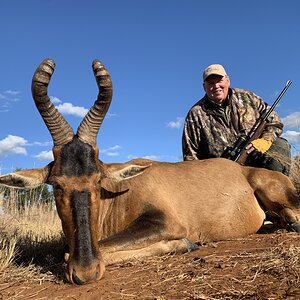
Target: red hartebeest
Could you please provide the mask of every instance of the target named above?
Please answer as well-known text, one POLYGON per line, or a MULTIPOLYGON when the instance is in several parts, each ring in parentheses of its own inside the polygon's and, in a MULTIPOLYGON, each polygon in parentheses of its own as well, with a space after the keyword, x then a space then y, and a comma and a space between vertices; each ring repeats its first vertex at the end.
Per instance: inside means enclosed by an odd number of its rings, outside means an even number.
POLYGON ((31 188, 47 182, 53 186, 57 209, 69 248, 66 276, 68 281, 80 284, 100 279, 104 273, 105 265, 129 259, 167 253, 171 251, 185 252, 195 248, 195 243, 200 240, 215 241, 241 237, 257 232, 263 223, 266 210, 280 217, 283 225, 300 233, 300 202, 295 189, 289 178, 280 173, 268 170, 241 166, 229 160, 221 159, 172 163, 136 159, 126 163, 106 164, 98 159, 99 151, 96 142, 98 132, 110 104, 112 96, 112 87, 110 75, 102 63, 96 60, 92 64, 99 90, 98 98, 81 123, 76 134, 51 102, 47 94, 47 88, 55 66, 52 60, 47 59, 40 64, 33 77, 32 92, 36 105, 53 139, 53 149, 54 161, 44 168, 19 171, 0 176, 0 183, 14 187, 31 188))

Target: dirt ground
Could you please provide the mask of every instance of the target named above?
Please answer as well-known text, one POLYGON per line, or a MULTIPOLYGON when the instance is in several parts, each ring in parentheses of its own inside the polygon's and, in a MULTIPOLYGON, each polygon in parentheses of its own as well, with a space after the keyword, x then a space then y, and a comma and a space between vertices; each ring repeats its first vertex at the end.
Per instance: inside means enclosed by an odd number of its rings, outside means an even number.
POLYGON ((284 230, 277 229, 273 232, 256 234, 242 239, 205 244, 201 246, 194 252, 179 255, 175 254, 166 256, 150 258, 143 261, 138 261, 107 267, 106 274, 104 278, 98 282, 80 286, 71 285, 63 281, 62 273, 57 275, 57 281, 39 283, 35 281, 25 283, 0 283, 0 299, 132 299, 155 299, 159 300, 174 299, 285 299, 300 299, 300 235, 296 233, 289 233, 284 230))

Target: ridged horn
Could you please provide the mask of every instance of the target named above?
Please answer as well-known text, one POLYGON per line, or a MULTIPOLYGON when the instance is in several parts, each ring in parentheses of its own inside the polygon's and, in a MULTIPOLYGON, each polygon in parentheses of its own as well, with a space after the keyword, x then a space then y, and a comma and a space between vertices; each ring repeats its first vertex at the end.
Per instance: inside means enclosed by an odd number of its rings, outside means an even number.
POLYGON ((32 95, 35 102, 36 106, 44 121, 53 139, 54 146, 60 146, 65 144, 72 140, 74 135, 73 130, 61 114, 55 107, 48 96, 47 91, 48 85, 55 68, 55 62, 50 59, 45 59, 38 67, 35 72, 32 79, 32 95))
POLYGON ((96 145, 96 141, 97 135, 106 114, 110 105, 112 97, 112 83, 111 78, 107 70, 103 64, 98 60, 94 60, 92 64, 93 70, 98 87, 99 91, 97 99, 78 127, 77 134, 80 140, 94 146, 96 145))

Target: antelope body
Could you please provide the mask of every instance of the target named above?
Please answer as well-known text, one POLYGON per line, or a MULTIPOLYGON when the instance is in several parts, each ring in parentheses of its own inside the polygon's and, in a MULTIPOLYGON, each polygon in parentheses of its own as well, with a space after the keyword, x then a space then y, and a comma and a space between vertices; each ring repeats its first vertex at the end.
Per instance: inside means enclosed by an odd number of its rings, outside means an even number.
POLYGON ((99 90, 98 98, 79 126, 76 134, 51 102, 47 94, 47 88, 55 66, 52 60, 46 59, 38 67, 33 77, 32 92, 36 105, 53 139, 53 149, 54 161, 44 168, 19 171, 0 176, 0 183, 13 187, 30 188, 46 183, 53 185, 57 209, 69 248, 66 276, 69 282, 81 284, 100 279, 105 272, 105 265, 136 258, 167 253, 172 251, 183 252, 194 250, 198 241, 216 241, 241 237, 257 232, 263 223, 266 211, 280 216, 283 226, 300 232, 300 202, 295 189, 289 178, 278 172, 241 166, 234 162, 220 158, 198 161, 171 163, 137 159, 124 163, 106 164, 98 159, 99 152, 96 142, 98 132, 110 104, 112 96, 112 83, 108 72, 102 63, 96 59, 92 64, 99 90))

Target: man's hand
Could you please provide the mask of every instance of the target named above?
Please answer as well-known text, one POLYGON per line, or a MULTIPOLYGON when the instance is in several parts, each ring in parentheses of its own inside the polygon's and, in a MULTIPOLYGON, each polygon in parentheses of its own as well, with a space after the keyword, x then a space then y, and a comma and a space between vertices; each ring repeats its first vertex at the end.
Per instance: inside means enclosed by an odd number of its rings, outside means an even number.
POLYGON ((259 138, 254 140, 244 148, 247 150, 247 154, 255 154, 255 152, 264 153, 268 151, 272 144, 273 143, 269 140, 263 138, 259 138))

